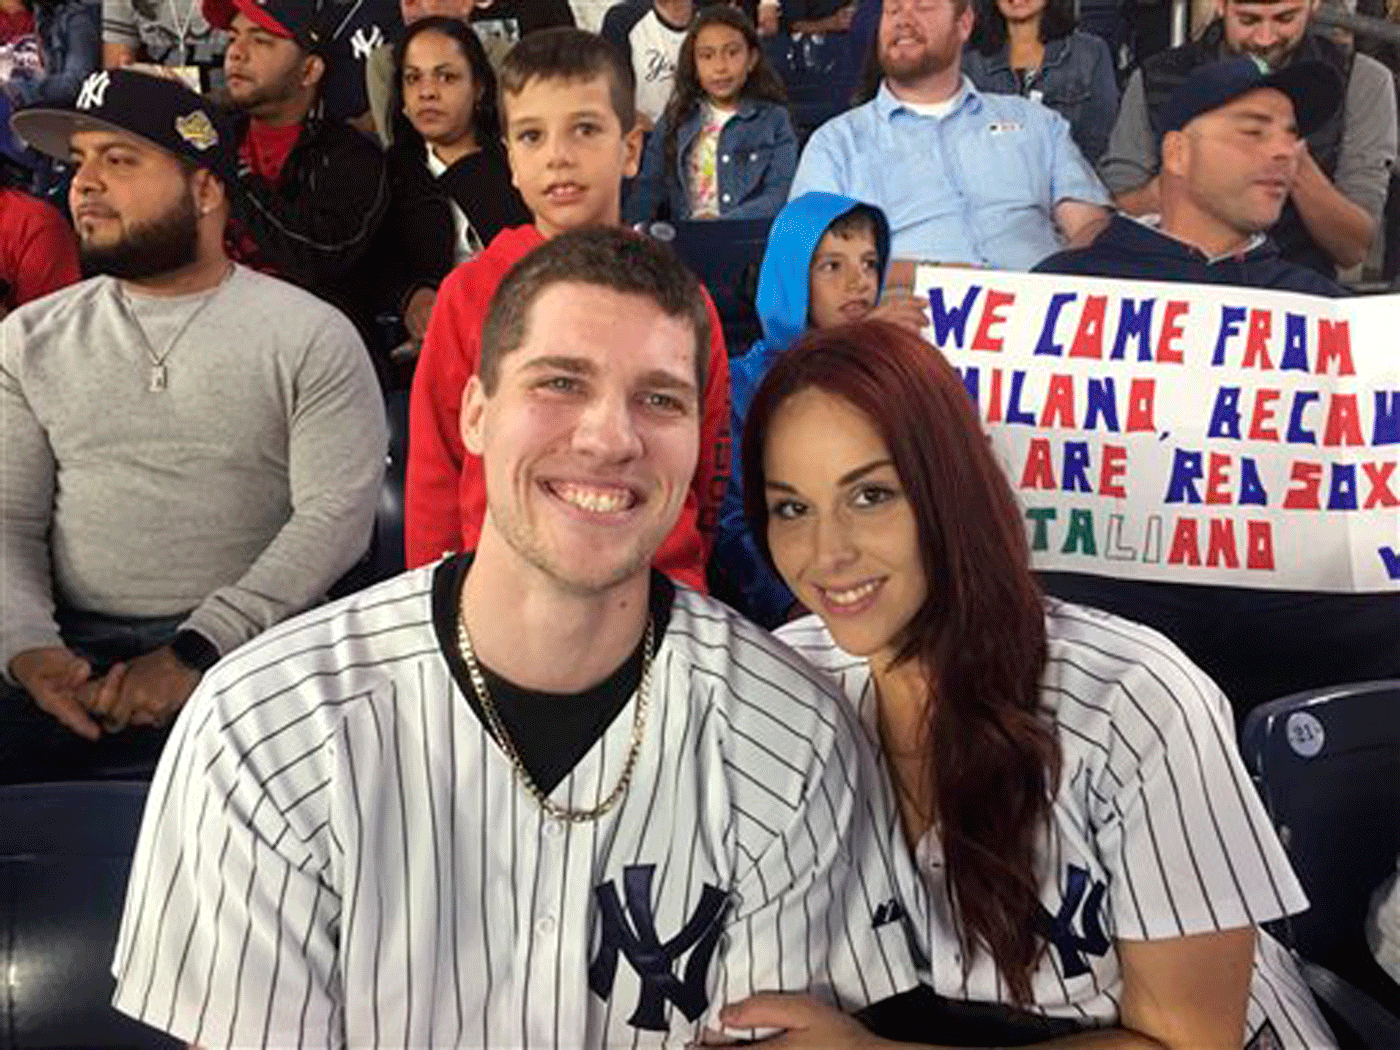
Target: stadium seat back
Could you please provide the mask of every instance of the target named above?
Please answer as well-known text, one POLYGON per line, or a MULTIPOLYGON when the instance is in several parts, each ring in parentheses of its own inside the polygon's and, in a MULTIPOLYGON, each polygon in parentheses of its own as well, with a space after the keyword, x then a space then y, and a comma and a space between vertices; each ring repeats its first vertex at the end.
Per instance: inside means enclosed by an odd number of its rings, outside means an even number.
POLYGON ((1365 939, 1365 924, 1370 897, 1379 884, 1395 871, 1400 842, 1400 681, 1381 681, 1313 691, 1271 701, 1250 711, 1240 738, 1245 759, 1311 903, 1309 910, 1283 921, 1275 931, 1304 958, 1327 968, 1396 1011, 1396 987, 1371 958, 1365 939))
POLYGON ((850 107, 855 77, 861 55, 854 60, 849 53, 850 42, 848 33, 790 35, 780 33, 762 40, 762 48, 770 63, 785 85, 790 116, 801 145, 819 125, 850 107))
POLYGON ((136 837, 147 790, 146 783, 104 781, 17 785, 0 788, 0 969, 7 977, 0 985, 0 1050, 112 1050, 119 1047, 164 1050, 182 1045, 118 1013, 109 1005, 114 986, 110 969, 136 837))
POLYGON ((393 390, 386 394, 385 406, 389 437, 389 443, 384 481, 376 514, 374 544, 375 580, 382 581, 405 571, 405 519, 404 515, 409 424, 409 390, 393 390))
POLYGON ((368 549, 363 557, 330 588, 328 595, 331 600, 342 598, 402 573, 406 567, 404 511, 405 499, 408 432, 409 390, 396 387, 385 393, 385 410, 388 433, 388 444, 383 477, 368 549))
POLYGON ((726 345, 730 356, 740 356, 763 333, 754 305, 758 274, 766 247, 771 218, 759 219, 682 221, 674 224, 673 247, 679 256, 702 281, 712 298, 724 330, 726 345))

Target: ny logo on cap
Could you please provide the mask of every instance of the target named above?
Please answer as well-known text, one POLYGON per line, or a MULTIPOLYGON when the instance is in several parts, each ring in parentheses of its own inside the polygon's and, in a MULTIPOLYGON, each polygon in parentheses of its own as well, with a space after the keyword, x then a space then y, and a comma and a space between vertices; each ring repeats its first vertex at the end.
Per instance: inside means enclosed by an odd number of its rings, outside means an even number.
POLYGON ((76 101, 76 109, 85 110, 102 107, 105 103, 105 95, 110 85, 111 77, 109 71, 99 71, 88 76, 82 85, 76 101))
POLYGON ((362 61, 367 59, 370 53, 378 46, 384 42, 384 38, 381 28, 376 24, 368 27, 363 26, 357 29, 352 36, 350 41, 353 59, 362 61))

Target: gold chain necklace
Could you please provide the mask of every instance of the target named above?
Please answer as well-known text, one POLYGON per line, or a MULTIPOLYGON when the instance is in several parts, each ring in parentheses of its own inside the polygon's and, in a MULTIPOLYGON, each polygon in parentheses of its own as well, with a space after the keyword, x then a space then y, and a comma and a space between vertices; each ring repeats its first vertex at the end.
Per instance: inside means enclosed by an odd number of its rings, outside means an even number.
POLYGON ((649 615, 645 634, 643 663, 634 716, 630 749, 621 775, 614 789, 602 803, 592 809, 576 810, 560 806, 548 798, 529 774, 493 702, 477 661, 463 614, 459 610, 458 623, 458 643, 472 686, 492 732, 512 763, 516 775, 547 816, 561 821, 580 823, 596 820, 608 812, 626 794, 640 751, 649 705, 654 636, 654 622, 649 615))

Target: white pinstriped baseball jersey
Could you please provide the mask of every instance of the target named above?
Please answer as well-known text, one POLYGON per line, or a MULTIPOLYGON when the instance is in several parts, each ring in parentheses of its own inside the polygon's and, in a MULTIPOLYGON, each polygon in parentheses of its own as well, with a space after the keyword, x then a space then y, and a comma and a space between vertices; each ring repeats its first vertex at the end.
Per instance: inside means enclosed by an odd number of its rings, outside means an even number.
MULTIPOLYGON (((845 702, 799 657, 716 602, 680 588, 654 662, 652 707, 631 787, 619 805, 595 822, 569 824, 546 818, 454 683, 431 621, 432 566, 306 614, 237 651, 206 678, 180 719, 152 786, 114 962, 117 1008, 199 1046, 506 1047, 680 1045, 694 1041, 722 1007, 756 990, 821 988, 850 1010, 918 983, 888 861, 889 827, 875 829, 868 797, 879 768, 845 702)), ((630 747, 633 699, 550 797, 571 808, 593 807, 612 789, 630 747)))
MULTIPOLYGON (((1043 710, 1054 722, 1062 751, 1062 772, 1053 807, 1052 832, 1040 858, 1041 901, 1047 946, 1032 977, 1033 1011, 1099 1025, 1117 1023, 1122 979, 1114 939, 1154 940, 1257 924, 1305 909, 1306 901, 1238 755, 1228 704, 1219 690, 1164 637, 1143 626, 1094 610, 1049 599, 1047 603, 1048 660, 1041 684, 1043 710)), ((939 993, 952 998, 1011 1004, 1011 998, 985 950, 964 974, 938 839, 931 831, 920 841, 914 866, 900 864, 903 899, 910 905, 919 946, 930 963, 925 978, 939 993)), ((1246 1044, 1257 1037, 1267 1047, 1270 1025, 1280 1047, 1315 1050, 1335 1045, 1290 955, 1262 931, 1258 938, 1246 1027, 1246 1044)), ((821 622, 811 616, 781 629, 778 635, 822 669, 836 677, 875 741, 876 700, 867 662, 840 651, 821 622)))

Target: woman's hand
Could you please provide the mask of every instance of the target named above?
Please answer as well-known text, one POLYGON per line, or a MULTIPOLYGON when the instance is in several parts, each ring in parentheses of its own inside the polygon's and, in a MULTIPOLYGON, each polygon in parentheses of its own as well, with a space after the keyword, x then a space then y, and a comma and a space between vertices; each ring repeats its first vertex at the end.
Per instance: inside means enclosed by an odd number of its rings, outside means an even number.
POLYGON ((783 1034, 763 1041, 762 1046, 776 1050, 798 1050, 809 1047, 815 1050, 867 1050, 893 1045, 874 1036, 855 1019, 812 995, 787 993, 760 993, 724 1008, 720 1017, 727 1029, 775 1028, 784 1030, 783 1034))

